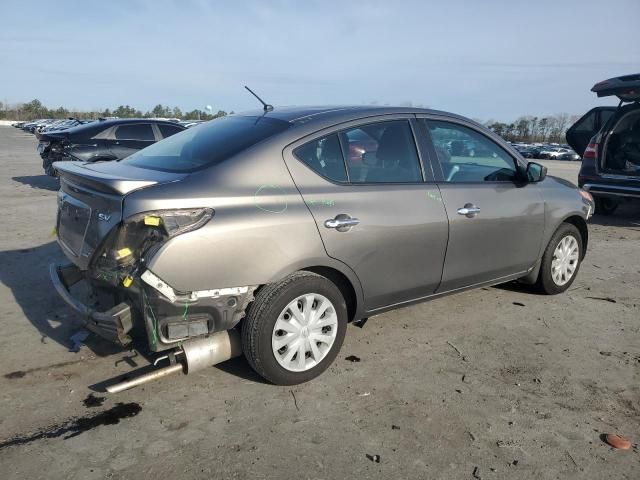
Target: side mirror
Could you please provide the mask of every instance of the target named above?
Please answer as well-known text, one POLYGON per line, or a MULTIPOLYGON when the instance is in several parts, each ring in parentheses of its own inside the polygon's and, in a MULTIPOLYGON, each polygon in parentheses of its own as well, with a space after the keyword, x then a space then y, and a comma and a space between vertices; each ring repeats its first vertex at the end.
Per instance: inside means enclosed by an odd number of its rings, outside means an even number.
POLYGON ((547 167, 535 162, 528 162, 526 169, 526 175, 528 182, 535 183, 543 181, 546 177, 547 173, 547 167))

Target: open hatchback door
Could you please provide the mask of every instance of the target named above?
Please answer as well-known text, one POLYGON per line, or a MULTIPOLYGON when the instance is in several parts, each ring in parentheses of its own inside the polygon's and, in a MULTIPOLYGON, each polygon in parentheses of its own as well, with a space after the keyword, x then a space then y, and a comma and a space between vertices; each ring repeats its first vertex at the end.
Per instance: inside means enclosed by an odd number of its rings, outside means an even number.
POLYGON ((640 74, 633 74, 613 78, 599 82, 592 87, 591 91, 597 94, 597 97, 616 96, 623 102, 629 102, 640 101, 640 74))
POLYGON ((609 79, 597 83, 591 89, 598 97, 617 96, 620 100, 619 106, 603 106, 593 108, 580 118, 574 125, 570 127, 566 134, 567 143, 579 154, 583 155, 592 137, 598 133, 625 103, 640 101, 640 74, 634 74, 609 79))

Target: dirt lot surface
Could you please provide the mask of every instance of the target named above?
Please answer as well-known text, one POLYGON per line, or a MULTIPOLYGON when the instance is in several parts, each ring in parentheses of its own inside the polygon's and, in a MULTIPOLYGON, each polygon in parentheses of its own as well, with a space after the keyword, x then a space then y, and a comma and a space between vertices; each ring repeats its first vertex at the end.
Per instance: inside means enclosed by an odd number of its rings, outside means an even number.
MULTIPOLYGON (((0 232, 0 313, 2 321, 0 383, 0 479, 135 478, 172 479, 211 478, 261 479, 414 478, 427 479, 640 478, 640 205, 628 205, 611 218, 596 217, 591 221, 589 251, 578 278, 568 293, 551 298, 511 285, 480 289, 371 318, 363 329, 350 325, 341 354, 328 372, 309 384, 288 388, 264 384, 241 358, 189 376, 176 376, 116 395, 102 394, 99 383, 149 363, 143 357, 90 337, 77 353, 70 352, 70 338, 82 323, 59 299, 49 284, 47 264, 63 258, 52 236, 56 207, 57 181, 43 175, 33 136, 9 127, 0 127, 0 198, 2 225, 0 232), (614 450, 603 443, 600 435, 613 432, 627 436, 634 446, 628 451, 614 450), (347 356, 358 356, 359 362, 346 361, 347 356)), ((575 181, 579 163, 547 162, 550 172, 575 181)))

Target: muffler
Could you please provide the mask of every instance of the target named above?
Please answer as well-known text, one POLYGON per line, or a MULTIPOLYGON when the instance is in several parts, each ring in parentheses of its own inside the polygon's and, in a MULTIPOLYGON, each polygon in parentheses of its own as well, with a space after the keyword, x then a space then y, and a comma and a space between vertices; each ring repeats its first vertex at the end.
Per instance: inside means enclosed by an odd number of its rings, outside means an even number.
POLYGON ((106 391, 110 393, 117 393, 181 371, 187 374, 212 366, 238 356, 242 354, 241 342, 239 334, 236 329, 216 333, 209 336, 185 341, 180 348, 174 350, 173 355, 168 357, 178 358, 177 362, 170 365, 119 383, 106 387, 106 391))

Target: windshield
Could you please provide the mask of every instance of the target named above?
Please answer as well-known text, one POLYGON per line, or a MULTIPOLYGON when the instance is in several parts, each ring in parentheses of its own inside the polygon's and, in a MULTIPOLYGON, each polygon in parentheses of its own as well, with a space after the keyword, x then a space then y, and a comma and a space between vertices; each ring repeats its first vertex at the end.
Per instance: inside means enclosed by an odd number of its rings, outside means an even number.
POLYGON ((191 172, 217 164, 265 139, 283 131, 289 127, 290 123, 280 120, 264 117, 229 116, 217 119, 192 127, 141 150, 122 160, 123 163, 142 168, 170 172, 191 172))

